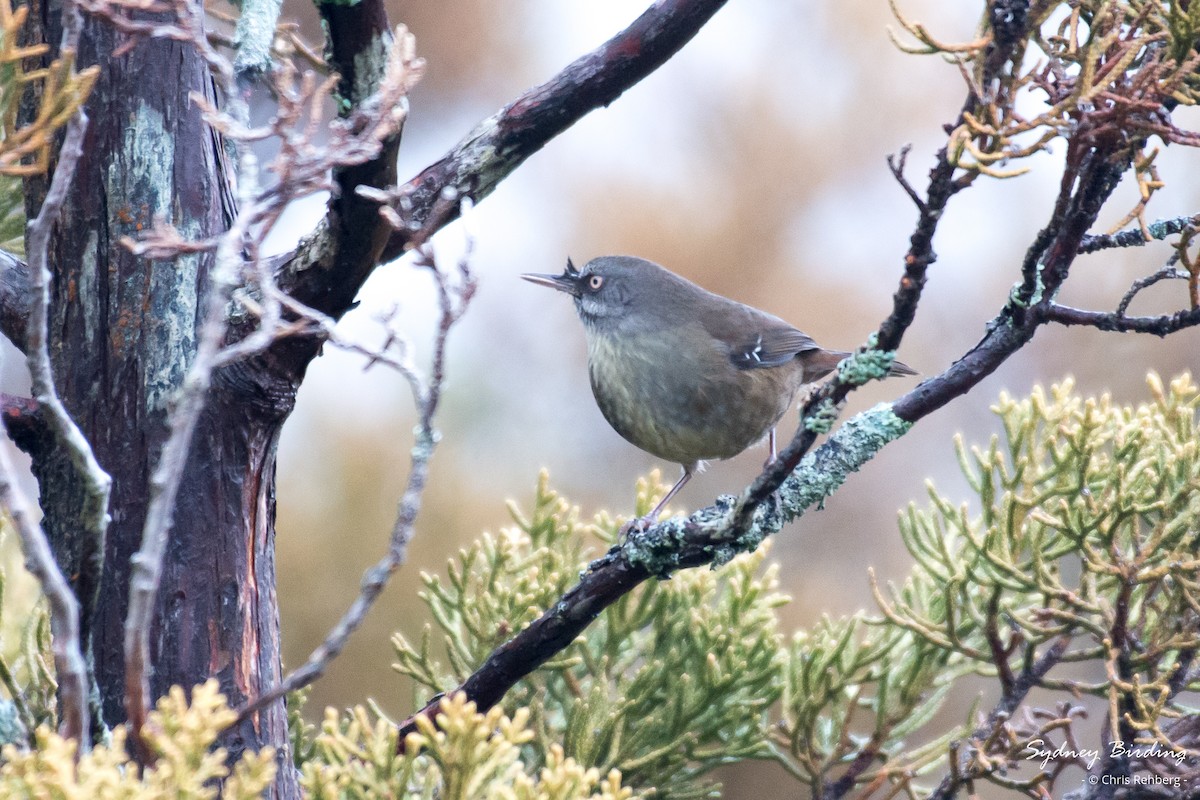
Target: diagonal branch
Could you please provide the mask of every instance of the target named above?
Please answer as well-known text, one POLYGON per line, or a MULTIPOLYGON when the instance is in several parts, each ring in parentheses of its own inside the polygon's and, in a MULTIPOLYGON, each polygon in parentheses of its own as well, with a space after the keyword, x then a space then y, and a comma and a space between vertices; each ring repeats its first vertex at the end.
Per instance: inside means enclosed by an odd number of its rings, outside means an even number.
POLYGON ((660 66, 689 41, 727 0, 657 0, 627 28, 592 52, 574 61, 552 79, 530 90, 480 124, 443 157, 402 186, 398 211, 410 226, 401 232, 385 225, 372 202, 369 217, 357 218, 358 226, 347 226, 346 220, 331 213, 303 243, 279 265, 278 285, 300 302, 337 317, 346 312, 362 283, 376 264, 396 258, 413 243, 413 231, 435 232, 458 216, 462 198, 469 197, 475 204, 491 193, 498 184, 529 157, 592 110, 606 106, 660 66), (353 259, 342 253, 348 240, 374 242, 381 231, 386 236, 378 249, 363 247, 353 259))
MULTIPOLYGON (((846 478, 917 421, 970 390, 1031 339, 1045 320, 1045 310, 1068 274, 1083 238, 1129 164, 1128 158, 1091 149, 1067 166, 1052 219, 1030 249, 1022 268, 1025 281, 1014 291, 979 343, 939 375, 924 382, 890 405, 883 404, 848 421, 814 452, 805 456, 819 429, 815 423, 864 379, 854 373, 859 365, 886 374, 891 355, 875 348, 893 350, 911 321, 920 298, 927 265, 933 261, 932 238, 946 203, 963 184, 957 181, 944 149, 934 168, 909 249, 892 313, 881 325, 871 345, 842 364, 835 378, 821 387, 805 405, 800 429, 789 445, 737 500, 723 499, 685 519, 670 519, 636 534, 587 567, 578 584, 534 622, 496 650, 458 689, 483 710, 498 702, 508 689, 567 645, 605 608, 651 576, 666 576, 678 569, 726 562, 738 552, 750 549, 835 491, 846 478)), ((400 748, 419 718, 436 712, 434 701, 400 725, 400 748)))

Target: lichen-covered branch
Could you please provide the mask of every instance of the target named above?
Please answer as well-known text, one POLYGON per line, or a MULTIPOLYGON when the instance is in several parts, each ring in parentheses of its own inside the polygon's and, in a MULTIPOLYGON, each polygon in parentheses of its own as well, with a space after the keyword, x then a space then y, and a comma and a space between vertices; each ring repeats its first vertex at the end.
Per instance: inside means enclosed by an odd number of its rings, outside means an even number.
MULTIPOLYGON (((1106 38, 1094 41, 1072 28, 1080 46, 1060 55, 1062 62, 1104 65, 1076 78, 1055 74, 1054 99, 1062 104, 1041 120, 1051 134, 1039 146, 1060 135, 1067 139, 1067 157, 1059 194, 1048 223, 1030 246, 1020 267, 1019 282, 978 343, 942 372, 891 403, 854 418, 811 455, 806 455, 819 433, 827 429, 841 403, 857 384, 886 375, 891 356, 916 312, 929 263, 933 261, 932 239, 948 200, 978 176, 1005 177, 994 167, 1004 158, 1025 157, 1003 135, 983 129, 977 122, 985 112, 1012 120, 1013 132, 1025 122, 1005 110, 1029 87, 1047 88, 1035 75, 1023 72, 1026 37, 1038 37, 1043 18, 1025 14, 1028 4, 1008 3, 1009 15, 986 20, 987 36, 967 49, 979 70, 968 81, 968 98, 948 146, 941 151, 923 198, 903 179, 903 160, 892 164, 892 171, 918 208, 918 218, 891 313, 865 347, 842 364, 836 376, 811 395, 802 410, 802 423, 793 440, 739 498, 725 497, 685 519, 667 520, 635 534, 589 567, 579 582, 545 613, 490 655, 459 688, 486 708, 520 678, 558 652, 604 608, 649 576, 666 576, 681 568, 723 562, 736 553, 750 548, 835 490, 846 476, 915 423, 970 390, 1034 337, 1036 331, 1056 314, 1054 300, 1099 213, 1120 180, 1135 164, 1142 151, 1119 133, 1123 126, 1136 130, 1160 125, 1138 116, 1151 106, 1161 115, 1174 105, 1179 76, 1173 65, 1151 60, 1137 65, 1135 78, 1126 84, 1113 65, 1136 68, 1124 55, 1137 50, 1138 31, 1123 28, 1120 14, 1104 20, 1106 38), (1070 105, 1078 92, 1090 93, 1102 86, 1109 105, 1083 112, 1070 105), (1125 92, 1138 98, 1127 105, 1125 92), (987 88, 997 79, 1001 89, 987 88)), ((1173 141, 1194 145, 1196 138, 1168 123, 1161 131, 1173 141)), ((415 723, 411 718, 400 729, 410 731, 415 723)))
POLYGON ((1086 235, 1080 245, 1080 254, 1088 254, 1107 249, 1137 247, 1141 247, 1153 241, 1166 239, 1170 236, 1179 234, 1188 228, 1196 225, 1199 220, 1196 214, 1155 221, 1145 226, 1132 228, 1109 234, 1086 235))

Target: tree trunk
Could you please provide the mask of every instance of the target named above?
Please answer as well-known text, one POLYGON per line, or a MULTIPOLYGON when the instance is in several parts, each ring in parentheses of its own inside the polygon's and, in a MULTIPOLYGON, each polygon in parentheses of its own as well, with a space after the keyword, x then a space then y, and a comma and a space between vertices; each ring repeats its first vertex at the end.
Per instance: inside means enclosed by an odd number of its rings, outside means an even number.
MULTIPOLYGON (((83 157, 52 245, 51 260, 57 267, 52 292, 50 327, 51 352, 62 397, 113 479, 112 520, 103 550, 103 571, 95 544, 79 540, 69 469, 43 468, 39 472, 46 526, 84 604, 104 721, 111 726, 124 720, 124 638, 131 556, 139 549, 149 494, 149 477, 164 440, 170 403, 195 353, 200 296, 212 258, 189 254, 168 262, 135 257, 119 244, 121 237, 134 237, 160 216, 191 240, 213 236, 227 229, 233 210, 222 142, 203 121, 189 94, 214 95, 208 68, 190 44, 147 38, 121 58, 110 57, 122 38, 104 21, 88 20, 81 45, 80 64, 101 64, 101 75, 87 105, 90 122, 83 157)), ((215 675, 233 706, 278 682, 280 669, 274 558, 275 458, 279 427, 292 406, 295 384, 287 380, 272 388, 246 370, 227 370, 218 376, 193 442, 165 562, 153 639, 151 689, 159 697, 174 683, 187 687, 215 675)), ((298 794, 289 752, 284 706, 281 701, 225 736, 222 743, 234 753, 269 745, 278 749, 280 769, 276 797, 298 794)), ((43 17, 54 32, 57 8, 43 17)))

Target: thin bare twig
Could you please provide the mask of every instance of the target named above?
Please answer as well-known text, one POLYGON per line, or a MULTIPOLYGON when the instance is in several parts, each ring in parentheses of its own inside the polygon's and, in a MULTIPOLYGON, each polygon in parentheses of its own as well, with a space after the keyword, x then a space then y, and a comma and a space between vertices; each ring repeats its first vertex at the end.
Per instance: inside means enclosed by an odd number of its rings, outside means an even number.
POLYGON ((1169 262, 1156 272, 1134 282, 1118 304, 1115 313, 1117 317, 1125 318, 1129 306, 1139 293, 1145 289, 1163 280, 1176 279, 1188 280, 1191 274, 1174 266, 1178 259, 1178 253, 1171 258, 1169 262))
POLYGON ((387 553, 363 574, 358 597, 303 664, 274 687, 239 710, 238 721, 244 720, 276 700, 317 680, 344 648, 353 632, 359 628, 391 577, 406 560, 407 547, 420 511, 430 461, 439 438, 433 424, 444 384, 446 343, 451 330, 464 313, 475 290, 475 282, 468 265, 469 248, 459 263, 459 278, 456 285, 440 270, 430 248, 420 251, 418 265, 430 269, 436 283, 440 313, 429 376, 425 380, 410 366, 402 362, 393 362, 409 383, 419 413, 407 482, 392 529, 387 553))
MULTIPOLYGON (((47 262, 52 229, 65 203, 78 161, 82 157, 87 118, 81 106, 69 121, 48 192, 36 217, 29 224, 27 234, 30 299, 25 351, 34 396, 58 443, 67 453, 84 486, 86 501, 80 522, 101 553, 108 522, 108 504, 111 480, 96 459, 89 442, 67 412, 56 390, 48 346, 48 326, 51 276, 47 262)), ((89 748, 88 674, 80 640, 79 606, 54 560, 42 529, 30 521, 27 510, 12 508, 25 519, 21 540, 49 601, 64 732, 68 737, 79 739, 81 753, 89 748)), ((78 7, 72 1, 63 5, 63 33, 59 52, 64 57, 77 51, 82 21, 78 7)), ((22 503, 9 489, 10 502, 22 503)))
POLYGON ((1147 333, 1161 337, 1189 328, 1200 326, 1200 309, 1193 309, 1152 317, 1142 316, 1130 317, 1111 312, 1104 312, 1080 309, 1051 302, 1040 313, 1044 320, 1067 326, 1090 326, 1102 331, 1147 333))
POLYGON ((1117 248, 1140 247, 1153 240, 1160 240, 1179 233, 1200 221, 1197 215, 1191 215, 1156 221, 1147 225, 1144 229, 1140 226, 1121 231, 1117 233, 1085 236, 1079 247, 1079 254, 1087 254, 1106 249, 1117 248))
MULTIPOLYGON (((79 740, 81 752, 90 747, 90 727, 87 688, 87 668, 80 646, 79 604, 57 564, 44 531, 36 521, 31 506, 17 485, 6 447, 8 435, 2 435, 0 440, 0 503, 11 520, 19 538, 27 567, 38 581, 49 605, 52 630, 52 647, 58 684, 60 689, 61 713, 60 729, 63 736, 79 740)), ((14 703, 21 704, 19 693, 13 695, 14 703)))
POLYGON ((904 174, 907 162, 907 158, 911 150, 911 144, 905 144, 897 154, 888 154, 887 161, 888 167, 894 178, 916 206, 919 213, 923 214, 927 211, 925 201, 918 193, 908 180, 904 174))

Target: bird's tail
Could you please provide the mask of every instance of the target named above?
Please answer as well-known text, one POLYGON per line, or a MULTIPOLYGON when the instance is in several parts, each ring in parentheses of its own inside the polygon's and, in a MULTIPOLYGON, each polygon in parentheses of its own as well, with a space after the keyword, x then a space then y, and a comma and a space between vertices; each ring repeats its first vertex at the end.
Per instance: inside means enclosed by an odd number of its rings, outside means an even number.
MULTIPOLYGON (((801 352, 796 356, 801 359, 804 366, 804 379, 806 383, 821 379, 833 371, 842 360, 849 356, 850 352, 829 350, 819 348, 801 352)), ((903 362, 894 360, 888 373, 889 377, 895 377, 917 375, 918 373, 903 362)))

